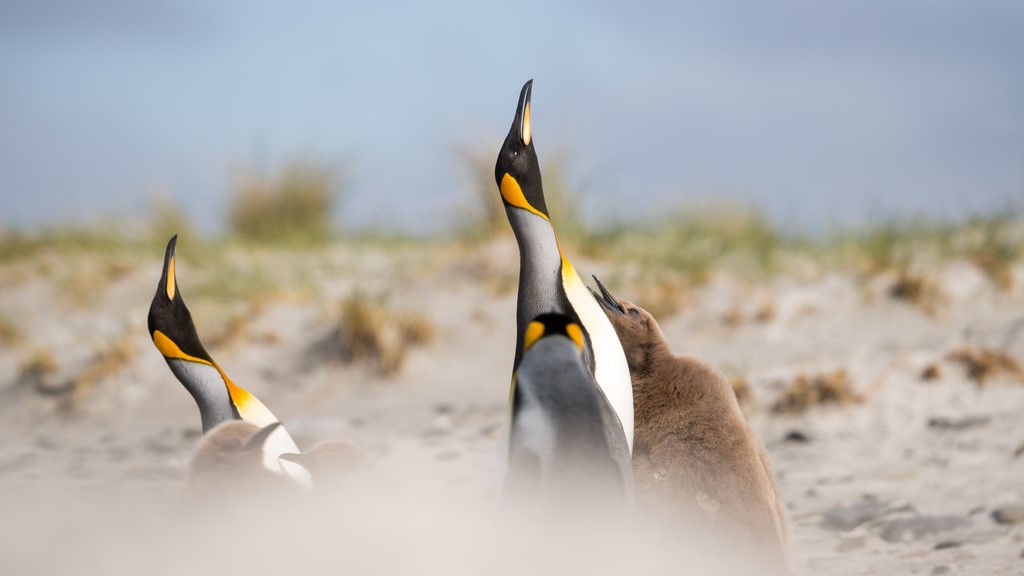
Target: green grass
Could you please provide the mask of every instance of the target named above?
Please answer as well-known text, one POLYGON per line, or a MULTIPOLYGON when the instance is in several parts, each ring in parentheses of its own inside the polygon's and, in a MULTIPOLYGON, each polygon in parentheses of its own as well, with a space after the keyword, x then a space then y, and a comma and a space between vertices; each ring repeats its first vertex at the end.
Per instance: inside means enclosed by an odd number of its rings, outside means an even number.
POLYGON ((967 222, 961 234, 954 236, 953 247, 954 253, 975 263, 998 285, 1006 290, 1012 288, 1012 266, 1024 258, 1024 226, 1021 225, 1024 220, 1020 214, 1007 213, 990 218, 975 218, 967 222))
POLYGON ((113 226, 99 225, 65 225, 45 227, 39 230, 30 232, 18 230, 0 230, 0 264, 35 259, 45 253, 71 254, 92 253, 108 253, 122 250, 125 244, 124 234, 113 226))
POLYGON ((975 216, 961 222, 923 219, 893 220, 861 229, 836 232, 815 247, 820 258, 838 267, 853 268, 868 276, 872 276, 888 271, 895 271, 901 275, 908 275, 915 265, 928 265, 951 260, 962 260, 974 263, 998 286, 1004 289, 1012 288, 1012 266, 1024 258, 1024 214, 1011 210, 988 216, 975 216))
MULTIPOLYGON (((349 250, 332 250, 342 244, 356 253, 373 250, 402 270, 406 282, 437 265, 481 259, 471 270, 482 283, 500 275, 494 286, 514 288, 514 266, 508 262, 491 263, 490 241, 509 238, 510 229, 493 175, 493 158, 466 154, 463 161, 470 176, 470 196, 452 211, 460 215, 449 232, 420 238, 384 229, 340 236, 332 223, 333 208, 342 193, 338 172, 324 165, 300 160, 267 177, 247 176, 231 198, 226 232, 219 236, 202 235, 173 201, 156 198, 144 219, 113 218, 88 224, 56 225, 28 231, 0 228, 0 264, 30 262, 43 276, 76 293, 99 288, 140 266, 157 273, 167 239, 178 232, 183 291, 187 296, 221 302, 255 302, 290 294, 314 295, 324 275, 353 273, 349 250), (74 259, 83 254, 96 258, 74 259)), ((596 225, 583 218, 582 187, 571 179, 565 154, 545 159, 545 189, 549 211, 562 246, 573 260, 580 256, 605 262, 609 282, 629 287, 633 295, 661 303, 664 315, 686 305, 686 290, 720 272, 752 282, 796 270, 856 272, 865 282, 884 274, 893 279, 892 296, 912 302, 936 302, 928 275, 936 264, 956 260, 972 262, 1001 289, 1013 289, 1013 267, 1024 260, 1024 211, 1008 210, 955 222, 920 218, 892 219, 815 236, 796 234, 753 207, 726 204, 684 205, 635 221, 596 225)))
POLYGON ((762 275, 774 271, 781 253, 785 250, 794 251, 802 246, 800 239, 787 236, 760 212, 756 210, 724 205, 712 206, 696 206, 677 209, 650 221, 621 224, 591 234, 588 252, 612 260, 633 262, 647 270, 658 270, 699 282, 705 280, 712 271, 725 269, 735 273, 762 275))
POLYGON ((451 211, 454 216, 450 225, 458 238, 470 241, 479 241, 501 234, 511 233, 504 208, 494 176, 495 156, 465 149, 458 152, 459 160, 465 180, 463 196, 451 211))
POLYGON ((201 237, 193 225, 190 219, 178 202, 168 196, 156 196, 151 199, 149 207, 150 211, 145 227, 154 245, 159 246, 164 246, 172 235, 178 235, 189 242, 193 242, 201 237))
POLYGON ((229 228, 237 237, 254 242, 297 245, 323 244, 330 238, 334 229, 333 218, 334 208, 340 197, 342 189, 339 171, 331 166, 307 160, 298 160, 287 165, 278 174, 262 175, 252 171, 242 176, 230 199, 229 214, 229 228))

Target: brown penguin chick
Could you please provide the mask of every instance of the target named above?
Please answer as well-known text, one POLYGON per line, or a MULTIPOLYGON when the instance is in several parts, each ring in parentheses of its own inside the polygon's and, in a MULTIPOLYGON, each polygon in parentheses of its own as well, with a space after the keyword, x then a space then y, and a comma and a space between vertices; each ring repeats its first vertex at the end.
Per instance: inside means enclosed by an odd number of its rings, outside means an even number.
POLYGON ((229 420, 219 424, 203 435, 190 462, 188 483, 191 488, 234 489, 248 487, 254 488, 289 485, 290 480, 269 470, 264 463, 264 450, 267 439, 281 424, 276 422, 262 428, 243 420, 229 420))
POLYGON ((654 513, 657 520, 699 529, 711 526, 714 533, 748 538, 769 554, 785 563, 787 538, 784 511, 775 486, 768 459, 761 443, 746 423, 731 386, 725 377, 712 367, 695 358, 673 354, 658 324, 648 312, 631 303, 614 298, 598 280, 601 294, 594 293, 615 328, 627 358, 633 387, 635 412, 635 431, 633 461, 638 512, 654 513))
POLYGON ((281 459, 298 463, 309 471, 315 482, 336 482, 347 478, 352 475, 372 467, 373 462, 370 456, 352 443, 344 441, 326 441, 318 444, 308 451, 301 454, 292 453, 280 455, 281 459))

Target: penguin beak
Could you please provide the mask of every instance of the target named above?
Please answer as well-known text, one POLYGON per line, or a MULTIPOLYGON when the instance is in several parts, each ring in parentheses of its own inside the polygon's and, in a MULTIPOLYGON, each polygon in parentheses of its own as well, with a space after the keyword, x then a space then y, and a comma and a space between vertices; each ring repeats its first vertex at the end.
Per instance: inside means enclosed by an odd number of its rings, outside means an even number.
POLYGON ((620 315, 625 314, 625 310, 621 304, 606 288, 603 284, 596 276, 592 276, 600 290, 600 294, 588 287, 595 299, 599 303, 610 312, 620 315))
POLYGON ((241 451, 245 452, 250 451, 258 451, 262 449, 266 441, 269 437, 277 428, 281 426, 281 422, 275 422, 262 428, 248 440, 246 444, 241 451))
POLYGON ((519 101, 513 126, 518 129, 519 140, 525 146, 529 146, 532 141, 530 106, 533 79, 525 83, 521 91, 519 101))
POLYGON ((302 465, 306 465, 306 455, 301 454, 297 453, 285 453, 278 455, 279 459, 295 463, 302 465))
POLYGON ((176 274, 175 270, 176 252, 176 245, 177 235, 174 235, 170 240, 167 246, 161 280, 161 286, 165 295, 169 301, 173 301, 177 293, 176 274))

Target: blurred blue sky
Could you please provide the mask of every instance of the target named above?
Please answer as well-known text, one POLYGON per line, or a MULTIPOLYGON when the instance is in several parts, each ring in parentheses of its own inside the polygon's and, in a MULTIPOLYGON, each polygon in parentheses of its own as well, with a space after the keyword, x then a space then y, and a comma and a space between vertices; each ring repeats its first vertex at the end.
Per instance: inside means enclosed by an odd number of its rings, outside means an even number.
POLYGON ((992 209, 1024 199, 1024 2, 927 0, 644 2, 477 2, 385 3, 164 0, 4 0, 0 7, 0 223, 22 227, 112 214, 143 215, 153 194, 173 195, 206 228, 222 223, 228 191, 238 170, 247 165, 270 171, 299 156, 335 163, 347 169, 349 192, 340 212, 343 223, 432 230, 452 222, 469 191, 460 149, 494 157, 511 121, 521 84, 534 77, 533 134, 542 161, 561 150, 570 157, 573 178, 584 186, 587 212, 600 216, 630 216, 686 201, 722 198, 756 202, 782 221, 813 228, 818 221, 855 223, 867 217, 924 213, 943 216, 992 209))

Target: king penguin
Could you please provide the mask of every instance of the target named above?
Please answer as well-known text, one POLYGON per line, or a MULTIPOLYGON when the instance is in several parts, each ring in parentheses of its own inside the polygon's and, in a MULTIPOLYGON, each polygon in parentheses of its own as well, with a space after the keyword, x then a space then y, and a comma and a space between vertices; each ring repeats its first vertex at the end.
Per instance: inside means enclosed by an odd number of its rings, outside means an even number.
MULTIPOLYGON (((520 270, 517 306, 517 338, 513 372, 519 368, 524 352, 526 332, 531 320, 541 314, 552 312, 566 315, 582 329, 584 363, 607 399, 607 407, 622 427, 624 446, 612 446, 613 450, 623 449, 631 454, 633 439, 633 398, 628 366, 615 330, 590 292, 561 250, 545 202, 540 169, 532 138, 531 113, 532 79, 522 87, 514 120, 497 158, 495 176, 508 219, 515 235, 520 250, 520 270)), ((501 450, 509 448, 503 441, 501 450)))
POLYGON ((628 451, 614 451, 611 446, 624 443, 624 433, 617 421, 610 427, 607 419, 614 416, 610 410, 601 408, 609 403, 583 361, 584 338, 581 326, 566 315, 545 313, 529 322, 525 333, 523 357, 513 378, 511 397, 511 420, 507 474, 502 490, 502 500, 516 504, 537 505, 545 512, 576 512, 604 506, 610 511, 626 511, 631 508, 633 496, 633 471, 628 451), (609 437, 609 433, 617 434, 619 440, 609 437))
MULTIPOLYGON (((184 302, 176 280, 176 235, 170 239, 166 249, 162 274, 148 314, 148 327, 152 340, 174 374, 196 401, 199 409, 204 434, 223 422, 234 420, 242 420, 261 428, 280 422, 254 395, 234 384, 201 344, 190 313, 184 302)), ((309 472, 299 464, 277 458, 280 454, 300 452, 295 442, 281 425, 270 431, 263 445, 263 464, 268 470, 288 476, 306 487, 313 485, 309 472)))

